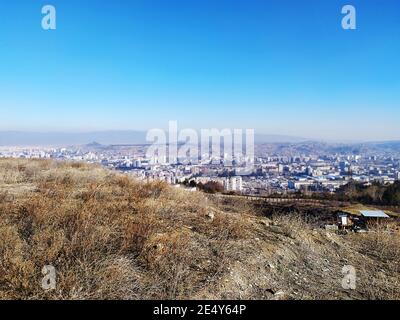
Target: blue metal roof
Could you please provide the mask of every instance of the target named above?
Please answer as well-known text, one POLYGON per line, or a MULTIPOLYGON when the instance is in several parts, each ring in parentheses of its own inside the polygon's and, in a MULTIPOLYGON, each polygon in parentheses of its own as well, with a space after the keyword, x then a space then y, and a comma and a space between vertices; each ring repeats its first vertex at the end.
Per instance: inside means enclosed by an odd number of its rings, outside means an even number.
POLYGON ((389 218, 389 216, 382 211, 378 210, 375 211, 371 210, 360 210, 360 214, 361 212, 362 216, 367 217, 386 218, 389 218))

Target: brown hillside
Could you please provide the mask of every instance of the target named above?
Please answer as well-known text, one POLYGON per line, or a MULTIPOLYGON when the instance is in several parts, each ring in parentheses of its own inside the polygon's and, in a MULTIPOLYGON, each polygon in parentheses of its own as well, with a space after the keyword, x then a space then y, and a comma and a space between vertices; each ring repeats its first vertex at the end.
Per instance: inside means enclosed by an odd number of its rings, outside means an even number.
POLYGON ((146 184, 96 166, 74 163, 70 164, 47 161, 2 159, 0 163, 0 299, 258 299, 379 299, 400 298, 400 234, 395 223, 378 228, 367 234, 351 234, 343 236, 328 233, 305 222, 299 215, 277 214, 271 219, 263 217, 254 205, 239 199, 227 200, 197 192, 190 192, 160 183, 146 184), (57 268, 56 290, 44 291, 41 286, 42 267, 49 264, 57 268), (353 265, 357 271, 357 289, 343 290, 341 283, 343 265, 353 265))

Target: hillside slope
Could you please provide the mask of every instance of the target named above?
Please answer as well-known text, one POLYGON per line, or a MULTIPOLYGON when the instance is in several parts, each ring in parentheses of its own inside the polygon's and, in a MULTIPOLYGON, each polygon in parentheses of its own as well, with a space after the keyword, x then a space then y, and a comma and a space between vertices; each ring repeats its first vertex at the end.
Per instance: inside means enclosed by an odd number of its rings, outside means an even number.
POLYGON ((253 205, 243 200, 228 200, 171 187, 161 183, 146 184, 100 167, 74 163, 70 164, 47 161, 2 159, 0 163, 0 299, 272 299, 400 299, 400 235, 396 224, 386 226, 367 234, 339 236, 311 226, 298 215, 276 215, 269 219, 262 216, 253 205), (41 289, 42 269, 47 264, 56 268, 56 289, 48 291, 41 289), (357 272, 357 286, 355 290, 342 289, 342 268, 346 265, 353 265, 357 272))

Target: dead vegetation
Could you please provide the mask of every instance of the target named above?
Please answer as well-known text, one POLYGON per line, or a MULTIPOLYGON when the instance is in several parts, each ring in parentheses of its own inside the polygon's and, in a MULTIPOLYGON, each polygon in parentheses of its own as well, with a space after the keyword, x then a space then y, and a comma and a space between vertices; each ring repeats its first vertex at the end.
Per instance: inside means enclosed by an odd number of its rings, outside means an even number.
POLYGON ((267 219, 245 200, 227 200, 197 192, 189 192, 156 182, 148 184, 134 181, 126 176, 94 166, 84 164, 29 160, 0 160, 0 299, 275 299, 398 299, 400 290, 399 277, 399 232, 396 224, 367 234, 340 236, 316 228, 299 215, 276 214, 267 219), (46 265, 55 266, 57 273, 56 290, 44 291, 41 286, 42 268, 46 265), (357 271, 357 290, 346 290, 341 287, 343 265, 353 265, 357 271))

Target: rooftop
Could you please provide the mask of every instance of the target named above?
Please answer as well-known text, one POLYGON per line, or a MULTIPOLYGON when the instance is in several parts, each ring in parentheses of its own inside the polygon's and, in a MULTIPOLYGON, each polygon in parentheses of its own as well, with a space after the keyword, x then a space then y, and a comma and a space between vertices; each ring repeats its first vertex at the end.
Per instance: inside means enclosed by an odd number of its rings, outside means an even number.
POLYGON ((383 218, 389 218, 389 216, 382 211, 378 210, 360 210, 361 215, 365 217, 383 218))

